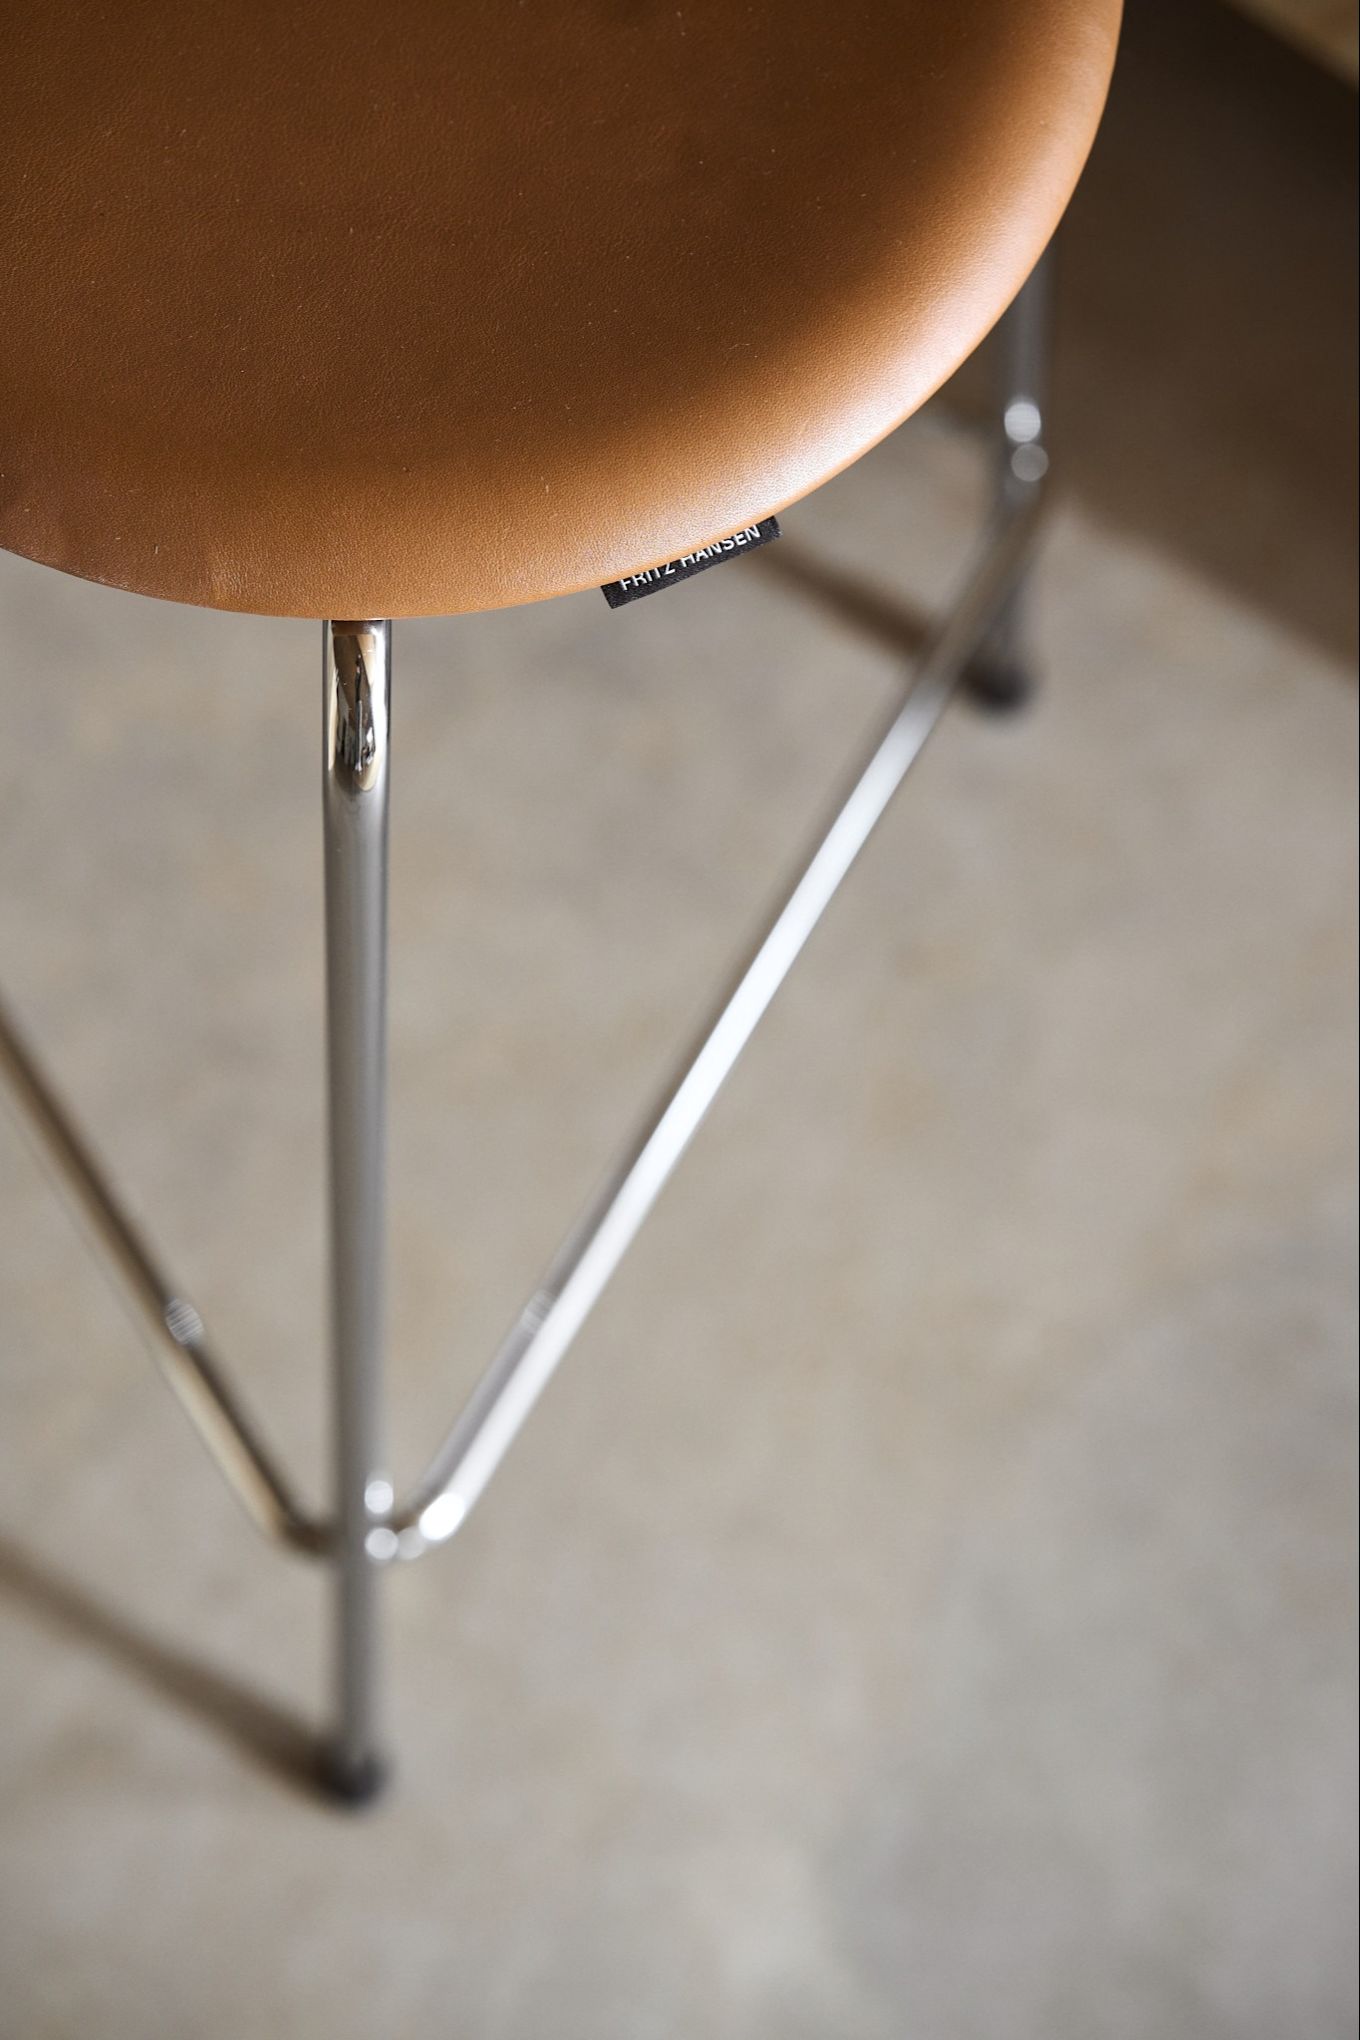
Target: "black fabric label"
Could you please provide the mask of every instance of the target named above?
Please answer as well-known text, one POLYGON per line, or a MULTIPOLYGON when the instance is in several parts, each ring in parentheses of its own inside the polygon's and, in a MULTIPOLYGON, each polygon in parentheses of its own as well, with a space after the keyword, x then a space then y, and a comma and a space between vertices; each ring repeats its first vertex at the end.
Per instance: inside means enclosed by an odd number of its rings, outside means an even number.
POLYGON ((602 591, 609 606, 617 608, 687 579, 715 565, 778 539, 781 534, 777 517, 770 517, 682 557, 604 585, 602 591))

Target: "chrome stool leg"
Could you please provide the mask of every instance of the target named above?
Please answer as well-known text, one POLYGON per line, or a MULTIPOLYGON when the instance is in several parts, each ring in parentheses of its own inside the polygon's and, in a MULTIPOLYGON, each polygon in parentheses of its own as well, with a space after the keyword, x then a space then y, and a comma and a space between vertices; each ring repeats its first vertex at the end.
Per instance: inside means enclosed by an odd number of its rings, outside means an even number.
MULTIPOLYGON (((999 354, 998 427, 993 510, 998 522, 1013 514, 1044 480, 1050 462, 1044 439, 1044 414, 1049 376, 1053 256, 1051 251, 1043 257, 1004 316, 998 330, 999 354)), ((1035 681, 1025 637, 1026 584, 1022 577, 1003 602, 994 625, 964 673, 965 690, 977 706, 996 712, 1008 712, 1023 706, 1033 694, 1035 681)))
POLYGON ((323 624, 323 786, 329 1159, 330 1329, 333 1375, 334 1564, 336 1580, 336 1719, 325 1766, 328 1781, 339 1795, 354 1802, 371 1797, 383 1778, 379 1746, 378 1571, 393 1533, 384 1527, 394 1495, 380 1468, 380 1402, 384 1304, 386 950, 389 786, 390 624, 382 620, 323 624))

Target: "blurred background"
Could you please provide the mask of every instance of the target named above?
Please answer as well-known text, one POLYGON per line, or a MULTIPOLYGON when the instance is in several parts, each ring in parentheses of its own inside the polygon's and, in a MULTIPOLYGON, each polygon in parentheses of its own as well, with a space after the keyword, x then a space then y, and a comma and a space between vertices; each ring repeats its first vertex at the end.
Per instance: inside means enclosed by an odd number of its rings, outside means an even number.
MULTIPOLYGON (((1055 515, 1037 593, 1043 695, 1015 720, 955 713, 847 887, 483 1507, 451 1550, 390 1580, 394 1795, 358 1822, 319 1808, 297 1770, 325 1659, 323 1594, 243 1528, 10 1116, 0 1118, 0 2032, 6 2036, 475 2035, 480 2040, 1033 2040, 1354 2032, 1355 649, 1355 11, 1323 0, 1134 0, 1107 120, 1060 243, 1055 515)), ((949 592, 986 497, 985 355, 926 414, 786 518, 784 545, 613 616, 597 595, 396 633, 392 1461, 414 1472, 732 953, 904 665, 883 607, 921 618, 949 592), (879 604, 818 598, 832 572, 875 584, 879 604)), ((320 1468, 323 1433, 317 627, 174 609, 3 559, 0 958, 10 998, 297 1465, 320 1468)))

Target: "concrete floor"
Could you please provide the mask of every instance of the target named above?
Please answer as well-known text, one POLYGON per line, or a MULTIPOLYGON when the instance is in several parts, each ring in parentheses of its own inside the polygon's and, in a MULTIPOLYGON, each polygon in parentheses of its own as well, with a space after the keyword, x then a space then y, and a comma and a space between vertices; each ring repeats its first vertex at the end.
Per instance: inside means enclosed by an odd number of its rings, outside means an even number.
MULTIPOLYGON (((871 848, 480 1512, 451 1549, 391 1579, 393 1796, 357 1822, 320 1807, 301 1779, 326 1646, 320 1581, 268 1552, 238 1519, 11 1119, 0 1119, 0 2032, 9 2040, 448 2034, 486 2040, 1202 2040, 1354 2031, 1354 693, 1330 623, 1302 628, 1295 571, 1245 587, 1149 521, 1138 490, 1120 516, 1080 489, 1055 520, 1040 594, 1045 698, 1019 722, 954 717, 871 848)), ((414 1472, 789 856, 900 661, 789 578, 799 556, 867 573, 923 606, 949 586, 980 498, 979 449, 928 415, 791 515, 784 547, 612 616, 597 596, 399 633, 394 896, 392 1464, 414 1472)), ((2 981, 298 1467, 320 1467, 322 1422, 316 627, 176 611, 3 560, 2 981)), ((1227 435, 1218 462, 1225 517, 1247 452, 1227 435)), ((1081 264, 1068 268, 1069 349, 1083 349, 1081 264)))

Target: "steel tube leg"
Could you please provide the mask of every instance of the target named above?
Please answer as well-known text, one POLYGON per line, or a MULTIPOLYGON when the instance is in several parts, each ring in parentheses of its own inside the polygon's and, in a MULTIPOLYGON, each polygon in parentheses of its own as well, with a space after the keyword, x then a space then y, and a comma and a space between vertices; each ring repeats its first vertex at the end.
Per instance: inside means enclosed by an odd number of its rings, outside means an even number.
POLYGON ((330 1321, 333 1362, 337 1709, 325 1767, 331 1787, 349 1801, 367 1800, 380 1784, 377 1590, 392 1494, 380 1463, 380 1398, 384 1292, 385 1036, 390 624, 383 620, 324 624, 324 810, 329 1147, 330 1321))
MULTIPOLYGON (((1000 323, 999 334, 999 378, 994 513, 999 521, 1016 512, 1042 483, 1050 462, 1044 437, 1049 368, 1052 256, 1044 255, 1000 323)), ((966 672, 967 691, 980 706, 1001 712, 1023 706, 1033 692, 1034 681, 1025 637, 1026 584, 1023 577, 1004 601, 995 625, 966 672)))

